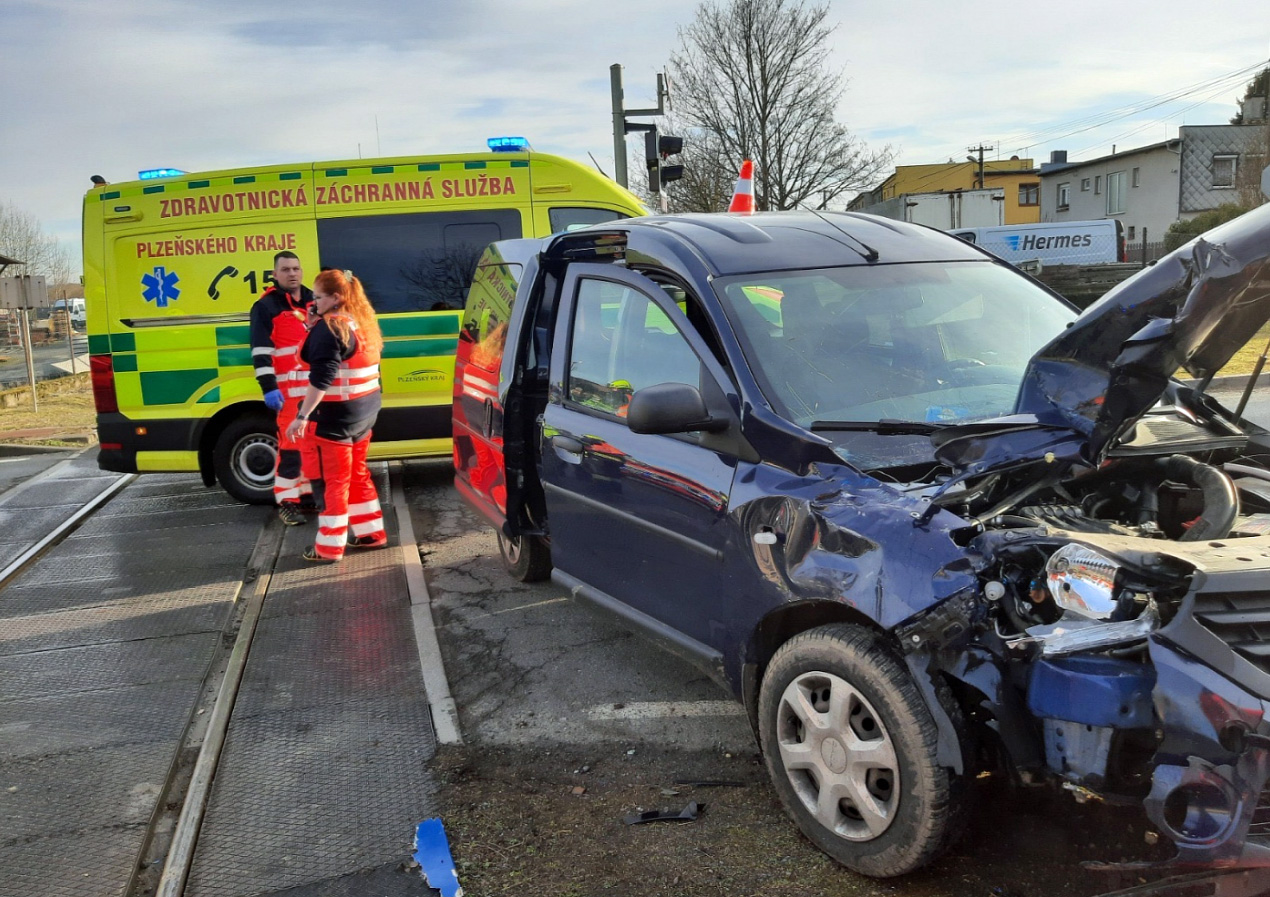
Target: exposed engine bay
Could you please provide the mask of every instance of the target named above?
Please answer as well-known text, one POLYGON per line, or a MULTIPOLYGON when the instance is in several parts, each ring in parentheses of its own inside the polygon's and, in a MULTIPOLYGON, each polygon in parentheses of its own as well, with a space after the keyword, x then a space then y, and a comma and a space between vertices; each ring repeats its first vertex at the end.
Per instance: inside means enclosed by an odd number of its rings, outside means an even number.
MULTIPOLYGON (((980 635, 971 653, 986 649, 1025 698, 1030 724, 1011 719, 999 685, 977 681, 995 705, 996 727, 1015 768, 1028 768, 1029 740, 1040 740, 1044 754, 1032 759, 1081 798, 1144 801, 1149 819, 1175 842, 1181 862, 1247 861, 1265 851, 1252 824, 1266 778, 1270 723, 1270 627, 1270 440, 1256 425, 1234 426, 1234 415, 1189 387, 1174 384, 1161 404, 1140 419, 1097 465, 1071 463, 1064 478, 1045 474, 1055 454, 942 487, 931 504, 965 517, 973 526, 953 535, 974 556, 982 592, 963 612, 962 624, 980 635), (1024 738, 1020 732, 1039 724, 1039 739, 1024 738), (1244 692, 1224 676, 1254 686, 1244 692)), ((973 665, 939 659, 935 651, 929 665, 959 678, 973 665)), ((952 438, 941 448, 947 458, 966 450, 952 438)))

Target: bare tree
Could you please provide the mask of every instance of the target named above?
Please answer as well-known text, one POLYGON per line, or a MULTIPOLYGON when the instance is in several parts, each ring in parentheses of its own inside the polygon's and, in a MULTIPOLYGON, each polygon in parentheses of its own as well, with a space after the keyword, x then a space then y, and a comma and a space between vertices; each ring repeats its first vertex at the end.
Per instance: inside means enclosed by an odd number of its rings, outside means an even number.
POLYGON ((1256 137, 1245 146, 1236 171, 1235 185, 1239 204, 1249 209, 1258 207, 1270 200, 1262 193, 1261 186, 1262 172, 1270 162, 1270 120, 1255 126, 1259 129, 1256 137))
POLYGON ((755 160, 755 196, 758 209, 783 210, 809 205, 818 208, 843 195, 872 185, 893 160, 890 146, 874 152, 834 117, 845 86, 841 74, 827 69, 828 43, 834 29, 826 24, 827 6, 809 5, 801 0, 707 0, 697 7, 694 21, 679 31, 681 50, 671 59, 676 112, 691 129, 686 135, 685 149, 694 141, 718 144, 700 164, 718 168, 707 181, 734 180, 742 158, 755 160))
POLYGON ((1250 209, 1270 201, 1261 189, 1261 173, 1270 161, 1270 124, 1263 129, 1255 145, 1246 148, 1237 171, 1235 185, 1240 204, 1250 209))
POLYGON ((0 254, 18 260, 24 264, 12 266, 6 271, 7 275, 20 274, 44 275, 49 284, 63 284, 71 281, 73 272, 72 262, 66 249, 60 245, 56 238, 45 233, 39 221, 32 215, 0 200, 0 254))

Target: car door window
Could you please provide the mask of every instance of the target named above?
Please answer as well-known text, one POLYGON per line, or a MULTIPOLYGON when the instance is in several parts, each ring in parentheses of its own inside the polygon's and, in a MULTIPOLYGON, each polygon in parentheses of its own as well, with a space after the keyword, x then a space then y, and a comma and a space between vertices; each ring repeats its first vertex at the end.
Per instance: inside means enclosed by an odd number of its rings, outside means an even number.
POLYGON ((701 364, 685 338, 670 319, 648 296, 629 286, 605 280, 585 278, 579 281, 577 297, 574 305, 568 365, 567 396, 575 404, 624 418, 631 396, 639 389, 661 383, 678 382, 700 387, 701 364))

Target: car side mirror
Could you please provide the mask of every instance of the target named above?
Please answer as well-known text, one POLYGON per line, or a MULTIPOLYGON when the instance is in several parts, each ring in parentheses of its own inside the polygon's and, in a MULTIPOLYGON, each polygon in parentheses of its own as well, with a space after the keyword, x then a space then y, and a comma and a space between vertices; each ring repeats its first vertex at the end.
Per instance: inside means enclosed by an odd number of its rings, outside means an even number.
POLYGON ((718 432, 728 429, 728 420, 711 417, 699 389, 685 383, 664 383, 646 387, 635 392, 630 401, 626 420, 631 431, 646 434, 671 434, 697 431, 718 432))

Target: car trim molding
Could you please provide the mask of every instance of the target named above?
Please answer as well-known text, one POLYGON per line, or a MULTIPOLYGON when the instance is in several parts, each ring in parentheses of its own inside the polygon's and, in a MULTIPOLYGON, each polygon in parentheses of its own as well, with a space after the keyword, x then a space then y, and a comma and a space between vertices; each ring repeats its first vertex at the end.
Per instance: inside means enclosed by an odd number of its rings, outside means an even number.
POLYGON ((668 528, 649 522, 624 511, 612 507, 596 500, 551 483, 544 482, 543 487, 545 491, 557 494, 563 498, 577 502, 591 509, 619 517, 626 523, 676 542, 685 547, 702 554, 718 562, 723 561, 723 552, 705 543, 690 538, 668 528))
POLYGON ((568 589, 574 598, 582 598, 619 617, 629 624, 642 630, 671 652, 702 669, 731 691, 731 685, 726 678, 722 652, 709 646, 567 573, 555 568, 551 575, 552 581, 568 589))

